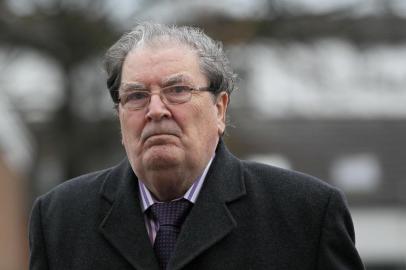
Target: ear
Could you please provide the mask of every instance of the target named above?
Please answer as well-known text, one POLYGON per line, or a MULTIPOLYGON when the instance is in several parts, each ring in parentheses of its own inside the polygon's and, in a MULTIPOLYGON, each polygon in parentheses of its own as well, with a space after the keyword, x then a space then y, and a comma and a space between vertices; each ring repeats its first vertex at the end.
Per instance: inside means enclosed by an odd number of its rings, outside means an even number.
POLYGON ((216 100, 217 116, 217 124, 219 136, 222 136, 225 130, 226 124, 226 113, 228 105, 229 100, 229 96, 227 92, 222 92, 217 96, 216 100))
POLYGON ((122 129, 123 125, 122 120, 122 110, 119 105, 116 110, 118 119, 120 124, 120 130, 121 142, 122 146, 125 146, 123 133, 122 129))

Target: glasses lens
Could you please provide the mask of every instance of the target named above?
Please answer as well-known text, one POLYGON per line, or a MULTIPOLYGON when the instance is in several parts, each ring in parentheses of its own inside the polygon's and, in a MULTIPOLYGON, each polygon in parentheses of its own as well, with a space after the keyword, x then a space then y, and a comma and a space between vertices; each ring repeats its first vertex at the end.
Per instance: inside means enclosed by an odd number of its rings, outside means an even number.
POLYGON ((149 97, 149 92, 143 91, 132 91, 134 92, 124 93, 121 99, 124 107, 130 109, 136 109, 140 108, 144 106, 148 103, 149 97))
POLYGON ((182 85, 173 85, 175 86, 170 86, 163 89, 162 88, 162 92, 164 96, 167 101, 173 104, 177 104, 184 103, 190 100, 191 98, 191 94, 192 88, 188 86, 182 85))

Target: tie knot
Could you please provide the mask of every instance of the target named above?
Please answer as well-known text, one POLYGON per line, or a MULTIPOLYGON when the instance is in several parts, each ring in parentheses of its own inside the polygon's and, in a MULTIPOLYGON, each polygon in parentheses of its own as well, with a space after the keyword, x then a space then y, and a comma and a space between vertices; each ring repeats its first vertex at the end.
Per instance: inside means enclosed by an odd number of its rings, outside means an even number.
POLYGON ((175 201, 162 203, 156 203, 151 206, 151 213, 153 217, 159 224, 159 226, 163 226, 167 225, 179 227, 181 226, 191 207, 191 203, 185 199, 175 201))

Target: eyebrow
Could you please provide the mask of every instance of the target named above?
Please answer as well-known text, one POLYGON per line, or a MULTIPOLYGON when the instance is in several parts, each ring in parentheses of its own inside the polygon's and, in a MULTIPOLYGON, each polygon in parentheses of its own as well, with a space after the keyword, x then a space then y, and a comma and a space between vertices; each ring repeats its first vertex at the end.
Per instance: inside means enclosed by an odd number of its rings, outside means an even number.
POLYGON ((179 74, 163 79, 161 82, 162 87, 164 87, 180 83, 191 83, 192 81, 190 77, 184 74, 179 74))
POLYGON ((141 83, 137 83, 136 82, 132 83, 123 83, 121 89, 122 87, 123 92, 133 91, 138 90, 145 90, 147 89, 145 85, 141 83))

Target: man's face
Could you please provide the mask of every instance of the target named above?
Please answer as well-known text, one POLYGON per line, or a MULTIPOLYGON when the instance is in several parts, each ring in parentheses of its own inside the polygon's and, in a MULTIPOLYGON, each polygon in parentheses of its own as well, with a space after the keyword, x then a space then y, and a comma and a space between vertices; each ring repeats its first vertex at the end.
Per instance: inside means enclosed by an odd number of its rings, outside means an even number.
POLYGON ((122 72, 122 85, 130 84, 136 84, 156 94, 152 95, 150 102, 147 106, 141 109, 131 111, 119 106, 119 115, 122 134, 122 141, 133 169, 140 180, 144 182, 151 192, 160 200, 169 200, 183 195, 193 182, 202 172, 210 159, 213 155, 220 135, 225 130, 225 114, 228 101, 227 93, 222 93, 215 99, 211 93, 204 91, 193 93, 190 101, 182 104, 170 105, 163 103, 158 95, 163 87, 175 84, 185 84, 196 88, 208 86, 208 80, 199 68, 199 60, 195 52, 184 46, 171 44, 168 46, 140 47, 129 53, 124 62, 122 72))

